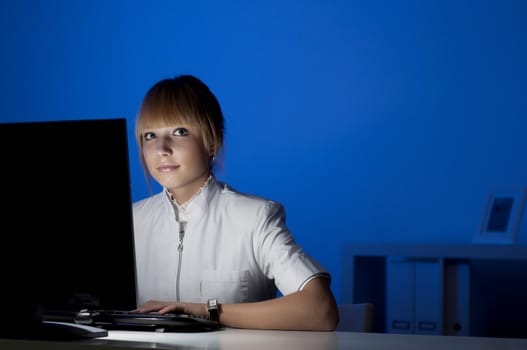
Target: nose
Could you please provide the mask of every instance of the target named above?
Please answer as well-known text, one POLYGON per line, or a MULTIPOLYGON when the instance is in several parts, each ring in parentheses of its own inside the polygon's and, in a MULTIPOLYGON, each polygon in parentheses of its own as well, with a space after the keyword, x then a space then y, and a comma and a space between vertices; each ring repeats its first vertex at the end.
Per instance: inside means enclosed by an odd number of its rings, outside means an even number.
POLYGON ((156 150, 159 156, 167 156, 172 154, 171 140, 170 137, 159 137, 156 141, 156 150))

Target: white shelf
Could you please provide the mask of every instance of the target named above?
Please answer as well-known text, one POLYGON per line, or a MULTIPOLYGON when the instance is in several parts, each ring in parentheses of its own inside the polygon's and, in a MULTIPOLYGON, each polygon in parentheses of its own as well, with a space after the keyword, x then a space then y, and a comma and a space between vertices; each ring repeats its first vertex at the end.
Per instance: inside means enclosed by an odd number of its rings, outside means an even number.
POLYGON ((527 246, 503 245, 459 245, 437 244, 404 244, 396 243, 392 244, 384 243, 380 244, 372 243, 357 243, 347 242, 343 244, 343 254, 344 258, 347 256, 399 256, 431 258, 462 259, 468 259, 527 260, 527 246))
MULTIPOLYGON (((375 304, 374 329, 378 332, 389 332, 393 320, 399 320, 398 310, 406 308, 413 319, 419 321, 421 309, 426 309, 423 305, 430 304, 441 305, 441 317, 436 317, 444 326, 440 333, 447 335, 454 335, 526 337, 527 325, 522 321, 527 310, 524 296, 527 291, 527 281, 524 277, 527 273, 527 246, 509 245, 491 245, 475 244, 459 245, 439 244, 361 243, 345 242, 342 247, 342 302, 349 303, 369 302, 375 304), (434 261, 439 261, 444 274, 441 273, 440 286, 434 281, 419 277, 417 269, 410 274, 415 277, 409 278, 414 287, 405 287, 404 292, 411 295, 412 301, 397 299, 403 292, 399 291, 392 292, 394 288, 403 286, 407 273, 398 272, 386 266, 390 262, 411 263, 407 266, 420 267, 434 261), (436 299, 422 303, 416 295, 430 295, 438 292, 436 299)), ((407 317, 412 325, 410 332, 415 332, 412 318, 407 317)))

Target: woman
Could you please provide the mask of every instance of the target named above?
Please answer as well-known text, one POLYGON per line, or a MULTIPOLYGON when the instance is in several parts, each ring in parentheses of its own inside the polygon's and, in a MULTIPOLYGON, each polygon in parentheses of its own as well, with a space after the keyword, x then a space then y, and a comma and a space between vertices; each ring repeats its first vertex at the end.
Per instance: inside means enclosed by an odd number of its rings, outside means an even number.
POLYGON ((285 210, 280 204, 260 197, 241 193, 216 179, 213 170, 217 156, 222 148, 224 137, 224 117, 216 97, 202 81, 189 74, 159 81, 146 93, 139 110, 136 122, 136 136, 147 180, 151 177, 163 187, 163 191, 135 203, 133 208, 138 282, 139 312, 184 313, 215 319, 225 326, 240 328, 333 331, 338 323, 338 312, 334 297, 330 289, 330 274, 298 246, 285 224, 285 210), (277 290, 284 296, 277 297, 277 290))

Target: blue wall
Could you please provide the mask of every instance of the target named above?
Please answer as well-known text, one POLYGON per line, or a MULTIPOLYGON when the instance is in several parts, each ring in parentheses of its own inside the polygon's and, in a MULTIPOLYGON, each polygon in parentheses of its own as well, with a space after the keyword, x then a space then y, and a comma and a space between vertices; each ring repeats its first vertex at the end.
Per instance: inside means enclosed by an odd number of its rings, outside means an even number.
MULTIPOLYGON (((340 243, 344 241, 377 242, 470 243, 479 226, 489 190, 527 185, 527 2, 522 0, 352 1, 227 1, 7 0, 0 2, 0 68, 0 122, 13 121, 127 117, 130 123, 133 198, 139 199, 149 195, 138 162, 132 128, 136 110, 145 91, 159 79, 187 72, 201 77, 219 97, 227 120, 226 163, 220 177, 239 189, 275 199, 286 205, 288 223, 300 243, 334 273, 334 293, 340 298, 340 243)), ((524 221, 517 244, 527 244, 527 225, 524 221)))

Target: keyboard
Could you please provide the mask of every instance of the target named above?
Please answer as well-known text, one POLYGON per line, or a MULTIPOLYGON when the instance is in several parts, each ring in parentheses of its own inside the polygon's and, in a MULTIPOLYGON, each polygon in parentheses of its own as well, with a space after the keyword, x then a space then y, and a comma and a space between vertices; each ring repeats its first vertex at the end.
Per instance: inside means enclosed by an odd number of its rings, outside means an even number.
POLYGON ((71 322, 98 327, 108 330, 134 330, 164 332, 187 332, 208 331, 217 330, 219 327, 219 323, 203 317, 177 313, 169 313, 161 314, 156 312, 144 313, 139 313, 130 311, 116 310, 82 310, 78 312, 65 312, 58 311, 46 312, 45 321, 54 321, 71 322))

